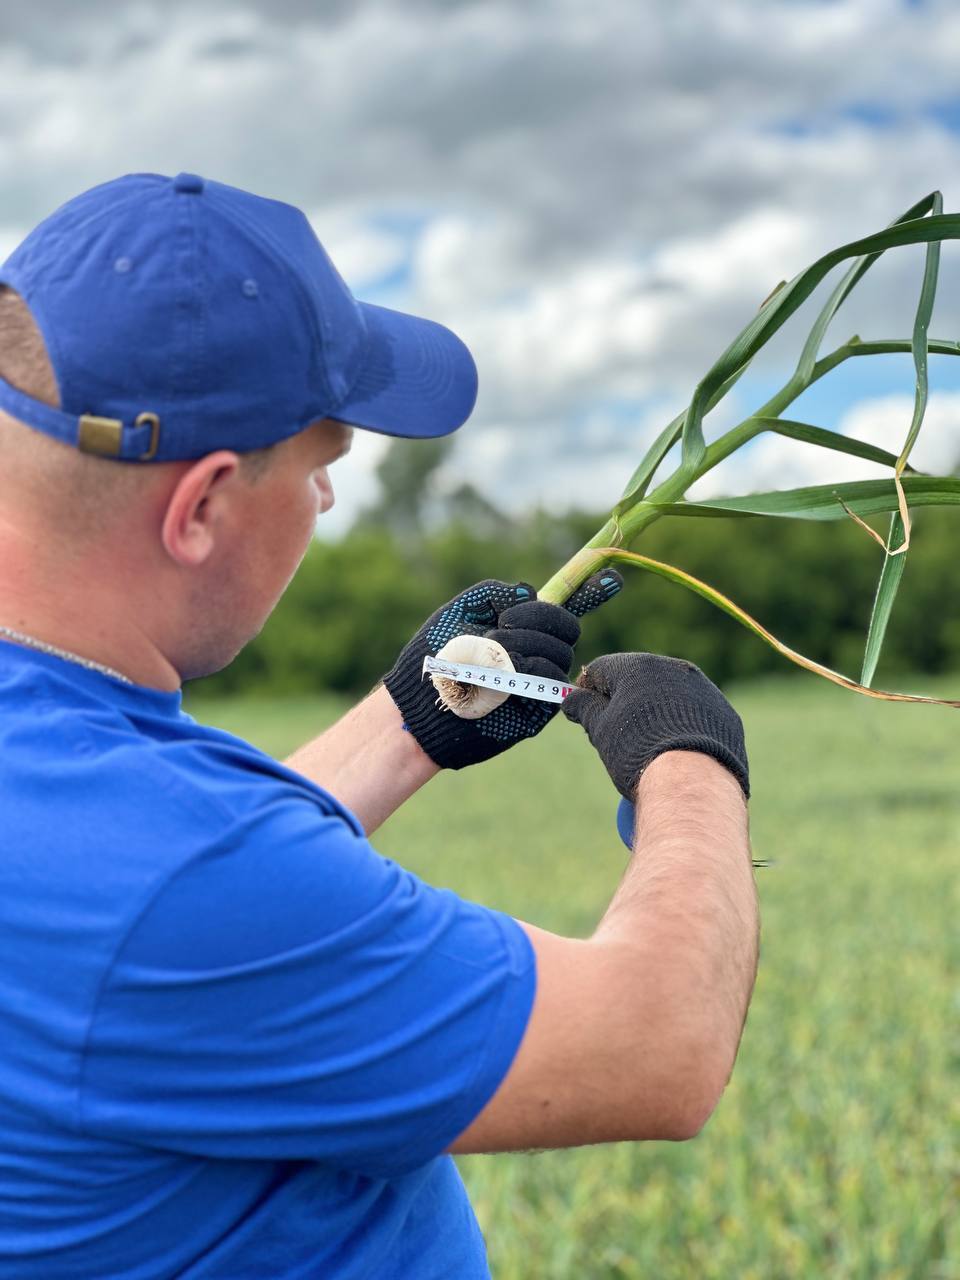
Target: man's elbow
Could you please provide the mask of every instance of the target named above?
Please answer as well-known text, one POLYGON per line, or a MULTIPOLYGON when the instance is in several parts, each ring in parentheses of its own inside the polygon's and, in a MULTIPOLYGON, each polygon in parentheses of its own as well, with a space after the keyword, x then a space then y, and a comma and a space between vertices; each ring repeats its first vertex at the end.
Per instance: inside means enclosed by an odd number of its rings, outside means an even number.
POLYGON ((634 1140, 663 1140, 677 1142, 689 1141, 699 1135, 717 1107, 732 1073, 735 1052, 719 1052, 714 1041, 710 1046, 691 1049, 683 1055, 684 1061, 676 1061, 664 1085, 664 1095, 652 1116, 648 1109, 645 1116, 637 1118, 634 1140))
POLYGON ((647 1137, 675 1142, 689 1141, 697 1137, 703 1129, 718 1105, 722 1090, 711 1091, 687 1100, 680 1106, 676 1107, 656 1125, 655 1132, 641 1135, 647 1137))
POLYGON ((723 1090, 722 1088, 705 1091, 702 1096, 690 1102, 678 1120, 675 1131, 671 1136, 671 1140, 679 1142, 694 1139, 701 1133, 719 1103, 723 1090))
MULTIPOLYGON (((678 1078, 685 1079, 690 1083, 684 1093, 684 1105, 678 1110, 676 1130, 672 1140, 683 1141, 696 1137, 703 1129, 718 1105, 733 1073, 746 1020, 746 1009, 752 989, 752 978, 742 1010, 727 1001, 725 1013, 721 1013, 717 1004, 711 1002, 695 1025, 696 1029, 683 1049, 682 1060, 676 1064, 678 1078)), ((756 958, 751 969, 756 973, 756 958)))
POLYGON ((685 1141, 694 1138, 701 1132, 717 1107, 731 1077, 739 1045, 737 1041, 731 1048, 719 1049, 715 1042, 700 1055, 696 1080, 696 1088, 691 1091, 681 1115, 675 1141, 685 1141))

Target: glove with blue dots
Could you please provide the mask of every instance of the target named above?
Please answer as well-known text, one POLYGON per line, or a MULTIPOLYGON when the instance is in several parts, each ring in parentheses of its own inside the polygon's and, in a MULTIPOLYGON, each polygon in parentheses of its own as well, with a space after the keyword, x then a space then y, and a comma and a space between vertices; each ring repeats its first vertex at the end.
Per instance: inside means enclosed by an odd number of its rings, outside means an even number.
POLYGON ((527 584, 487 580, 472 586, 433 614, 403 650, 383 682, 403 715, 404 726, 439 767, 458 769, 491 758, 523 739, 535 736, 559 711, 559 704, 543 703, 514 695, 477 721, 464 719, 437 705, 437 694, 431 680, 422 676, 423 659, 435 655, 452 637, 467 634, 489 638, 504 646, 516 670, 554 680, 566 680, 573 662, 573 648, 581 633, 577 619, 603 604, 622 589, 622 578, 615 570, 605 569, 589 578, 562 607, 537 601, 535 590, 527 584))

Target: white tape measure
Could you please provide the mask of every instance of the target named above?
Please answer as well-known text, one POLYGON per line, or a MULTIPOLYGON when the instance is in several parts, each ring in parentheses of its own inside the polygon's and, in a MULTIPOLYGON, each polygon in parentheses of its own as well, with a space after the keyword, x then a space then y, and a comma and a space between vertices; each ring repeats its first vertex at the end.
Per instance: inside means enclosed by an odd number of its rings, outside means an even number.
POLYGON ((459 663, 428 656, 423 661, 422 675, 439 675, 463 683, 548 702, 561 703, 575 687, 571 684, 533 675, 459 663))

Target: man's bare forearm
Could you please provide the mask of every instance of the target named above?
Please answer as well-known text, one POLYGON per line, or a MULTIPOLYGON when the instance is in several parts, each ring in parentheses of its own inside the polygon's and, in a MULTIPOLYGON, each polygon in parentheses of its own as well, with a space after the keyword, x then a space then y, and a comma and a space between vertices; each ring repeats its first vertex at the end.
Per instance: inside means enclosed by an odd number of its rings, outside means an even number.
POLYGON ((672 750, 653 759, 638 786, 639 836, 627 872, 594 934, 587 940, 562 937, 521 921, 536 955, 537 989, 529 1024, 514 1062, 495 1096, 449 1148, 458 1153, 572 1146, 599 1142, 688 1139, 698 1133, 717 1103, 733 1064, 756 969, 758 940, 757 906, 748 843, 746 808, 740 784, 713 757, 672 750))
MULTIPOLYGON (((626 873, 592 939, 622 956, 625 1015, 649 1020, 651 1008, 630 1010, 631 972, 656 973, 660 1022, 676 1040, 677 1061, 702 1054, 703 1063, 690 1062, 694 1085, 701 1099, 704 1120, 716 1103, 732 1071, 756 974, 759 942, 759 913, 750 853, 746 802, 739 784, 725 768, 707 755, 675 750, 658 757, 643 774, 637 790, 637 823, 634 851, 626 873)), ((636 989, 649 997, 649 982, 636 983, 636 989)))
POLYGON ((386 689, 380 686, 323 733, 303 746, 285 761, 287 765, 326 789, 356 815, 369 835, 439 770, 410 733, 402 729, 402 717, 386 689))

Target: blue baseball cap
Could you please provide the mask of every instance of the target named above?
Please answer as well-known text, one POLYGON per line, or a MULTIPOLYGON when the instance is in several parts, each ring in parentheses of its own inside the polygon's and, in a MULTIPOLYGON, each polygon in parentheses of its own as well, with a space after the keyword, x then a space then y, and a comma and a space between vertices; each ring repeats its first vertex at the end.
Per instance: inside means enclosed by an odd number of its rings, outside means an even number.
POLYGON ((24 423, 85 452, 126 461, 146 462, 196 458, 220 448, 244 452, 269 446, 326 417, 387 435, 415 438, 444 436, 460 427, 473 410, 477 388, 476 368, 468 349, 451 331, 434 322, 355 300, 300 210, 187 172, 172 178, 154 174, 131 174, 93 188, 65 204, 37 226, 0 268, 0 281, 22 295, 43 335, 60 391, 59 411, 0 381, 0 407, 24 423))

